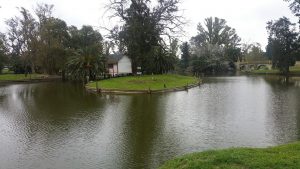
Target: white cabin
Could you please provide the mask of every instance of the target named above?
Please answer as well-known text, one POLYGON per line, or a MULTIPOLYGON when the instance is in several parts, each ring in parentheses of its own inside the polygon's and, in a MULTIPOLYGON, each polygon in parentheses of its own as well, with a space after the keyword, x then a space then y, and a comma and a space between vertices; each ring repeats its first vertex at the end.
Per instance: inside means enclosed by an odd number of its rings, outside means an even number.
POLYGON ((127 75, 132 74, 132 64, 130 58, 127 56, 119 54, 112 54, 114 55, 110 55, 107 59, 108 73, 112 76, 114 77, 115 76, 127 75))

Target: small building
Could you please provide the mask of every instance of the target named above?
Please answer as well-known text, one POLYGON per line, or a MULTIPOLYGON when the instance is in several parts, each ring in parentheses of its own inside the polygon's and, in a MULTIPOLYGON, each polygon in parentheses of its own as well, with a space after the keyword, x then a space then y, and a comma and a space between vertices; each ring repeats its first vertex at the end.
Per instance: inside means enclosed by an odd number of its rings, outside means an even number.
POLYGON ((133 73, 132 68, 132 64, 131 60, 128 56, 120 54, 112 54, 107 57, 107 62, 108 72, 111 76, 115 77, 116 76, 128 75, 133 73))

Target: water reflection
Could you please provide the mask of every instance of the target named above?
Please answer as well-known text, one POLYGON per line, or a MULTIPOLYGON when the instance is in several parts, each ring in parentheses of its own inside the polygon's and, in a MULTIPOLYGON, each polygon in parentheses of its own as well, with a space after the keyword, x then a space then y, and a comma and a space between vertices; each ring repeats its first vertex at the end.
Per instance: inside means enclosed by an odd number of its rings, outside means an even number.
POLYGON ((273 95, 270 95, 270 101, 268 105, 269 109, 268 114, 268 125, 272 125, 269 128, 270 136, 271 134, 274 138, 273 140, 278 143, 287 142, 292 139, 293 140, 299 139, 300 125, 299 113, 300 109, 300 94, 299 87, 300 77, 288 77, 268 76, 270 77, 265 77, 265 81, 270 85, 272 90, 270 93, 273 95))
POLYGON ((299 78, 282 79, 282 77, 273 76, 269 77, 255 77, 238 76, 234 77, 213 77, 204 79, 205 84, 189 91, 157 95, 135 95, 131 96, 105 95, 101 96, 85 92, 82 87, 74 84, 62 83, 21 84, 0 86, 0 160, 1 168, 9 169, 60 168, 84 168, 89 169, 104 168, 108 169, 129 168, 155 168, 167 160, 183 154, 211 149, 217 149, 240 146, 255 147, 265 147, 293 141, 300 139, 300 93, 299 78))

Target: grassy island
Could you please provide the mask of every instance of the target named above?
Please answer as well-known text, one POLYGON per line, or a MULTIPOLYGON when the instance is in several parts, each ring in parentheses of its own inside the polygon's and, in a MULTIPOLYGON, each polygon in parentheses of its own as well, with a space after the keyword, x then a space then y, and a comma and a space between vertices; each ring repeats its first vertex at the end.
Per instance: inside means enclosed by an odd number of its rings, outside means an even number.
MULTIPOLYGON (((195 84, 199 83, 199 79, 198 79, 194 77, 175 75, 147 75, 145 76, 133 76, 125 77, 113 78, 105 80, 100 81, 98 82, 99 88, 103 89, 104 90, 129 90, 127 91, 134 90, 149 90, 149 89, 154 91, 157 90, 172 89, 180 87, 183 87, 187 85, 195 84)), ((96 89, 96 82, 88 83, 88 87, 96 89)))
POLYGON ((163 166, 159 169, 222 169, 272 169, 281 169, 285 168, 294 169, 298 169, 300 166, 300 142, 296 143, 290 144, 269 148, 264 149, 244 148, 236 148, 224 150, 216 151, 210 151, 188 155, 182 157, 168 162, 163 166))

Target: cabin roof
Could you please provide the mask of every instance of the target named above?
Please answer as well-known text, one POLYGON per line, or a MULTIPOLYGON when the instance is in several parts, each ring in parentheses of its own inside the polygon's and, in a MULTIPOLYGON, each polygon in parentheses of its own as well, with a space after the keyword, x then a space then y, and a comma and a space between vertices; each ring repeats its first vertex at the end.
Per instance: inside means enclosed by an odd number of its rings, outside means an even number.
POLYGON ((121 54, 109 54, 111 55, 107 56, 107 64, 115 64, 119 62, 125 55, 121 54))

